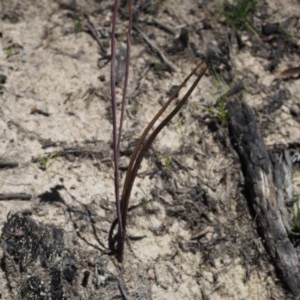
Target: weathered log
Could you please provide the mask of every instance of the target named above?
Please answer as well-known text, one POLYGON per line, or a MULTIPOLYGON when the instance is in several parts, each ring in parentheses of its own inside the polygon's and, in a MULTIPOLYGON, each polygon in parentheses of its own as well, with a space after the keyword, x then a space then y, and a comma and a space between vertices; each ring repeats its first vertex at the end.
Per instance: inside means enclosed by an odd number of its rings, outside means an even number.
POLYGON ((253 111, 247 104, 233 96, 234 99, 227 102, 228 116, 228 125, 231 142, 239 156, 244 177, 248 200, 253 209, 266 248, 269 253, 281 279, 287 288, 296 295, 300 290, 300 266, 296 251, 289 238, 289 233, 290 229, 284 196, 283 188, 284 176, 283 167, 267 148, 259 132, 253 111))

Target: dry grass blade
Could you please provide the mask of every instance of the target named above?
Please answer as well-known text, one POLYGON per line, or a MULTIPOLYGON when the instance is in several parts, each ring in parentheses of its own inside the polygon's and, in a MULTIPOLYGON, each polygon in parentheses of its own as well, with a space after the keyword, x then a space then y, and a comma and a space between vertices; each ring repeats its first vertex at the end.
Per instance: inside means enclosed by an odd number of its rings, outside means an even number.
POLYGON ((200 80, 203 76, 207 69, 206 65, 202 68, 200 73, 197 77, 193 84, 188 91, 181 100, 177 103, 173 109, 154 130, 149 136, 147 139, 147 137, 150 131, 154 126, 156 122, 159 118, 165 111, 176 97, 179 92, 191 77, 198 69, 202 67, 204 63, 202 62, 197 65, 197 66, 187 77, 179 87, 172 97, 168 100, 150 122, 144 131, 135 149, 130 162, 122 192, 121 205, 123 236, 123 241, 118 240, 117 251, 117 255, 118 261, 123 261, 123 256, 124 246, 126 225, 127 219, 127 214, 130 196, 133 185, 139 168, 143 158, 146 152, 149 148, 159 133, 171 120, 180 110, 187 101, 193 91, 196 87, 200 80))
POLYGON ((281 72, 278 76, 278 78, 283 79, 291 78, 292 77, 296 76, 296 77, 300 76, 300 66, 296 67, 295 67, 287 69, 281 72))
POLYGON ((177 96, 179 92, 186 84, 190 79, 203 64, 203 62, 200 62, 195 68, 185 79, 174 93, 162 107, 149 123, 142 134, 132 154, 125 180, 122 193, 123 195, 126 191, 126 188, 132 179, 130 175, 130 172, 133 168, 134 163, 139 152, 146 137, 150 131, 153 127, 155 123, 161 116, 166 110, 177 96))

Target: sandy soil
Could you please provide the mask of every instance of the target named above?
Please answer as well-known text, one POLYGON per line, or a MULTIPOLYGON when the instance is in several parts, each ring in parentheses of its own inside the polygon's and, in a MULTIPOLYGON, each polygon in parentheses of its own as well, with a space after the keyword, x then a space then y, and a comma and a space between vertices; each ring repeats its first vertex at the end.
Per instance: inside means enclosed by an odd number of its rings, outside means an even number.
MULTIPOLYGON (((169 72, 137 31, 133 30, 132 63, 127 111, 122 145, 121 174, 123 180, 133 145, 147 123, 164 102, 171 87, 180 83, 198 61, 213 51, 217 64, 217 76, 207 73, 190 99, 189 103, 156 140, 140 169, 132 195, 124 267, 122 275, 113 256, 107 255, 107 239, 110 226, 115 217, 111 140, 112 132, 110 105, 110 81, 109 68, 111 1, 66 1, 0 0, 0 75, 5 75, 6 81, 0 84, 0 162, 16 162, 18 167, 0 169, 0 194, 26 193, 32 196, 30 201, 12 200, 0 201, 0 225, 2 232, 0 291, 2 299, 122 299, 125 290, 129 299, 286 299, 292 297, 281 283, 268 256, 242 191, 243 179, 238 158, 230 145, 226 126, 222 126, 212 109, 219 96, 235 83, 242 81, 246 88, 244 99, 255 111, 266 143, 271 149, 274 145, 300 143, 300 94, 299 75, 279 79, 280 71, 299 66, 300 2, 295 0, 281 1, 262 1, 253 21, 260 38, 247 31, 242 31, 240 35, 244 45, 239 47, 231 29, 226 26, 215 1, 140 1, 138 11, 139 28, 164 52, 177 71, 169 72), (276 37, 261 34, 262 25, 273 22, 285 23, 288 36, 283 42, 276 37), (182 28, 187 28, 189 37, 188 47, 179 51, 174 48, 182 28), (96 30, 103 50, 89 32, 90 25, 96 30), (9 247, 19 239, 19 252, 9 247), (168 26, 169 32, 161 28, 158 23, 168 26), (26 233, 28 237, 26 244, 22 238, 26 233), (42 259, 42 251, 49 254, 42 259)), ((119 47, 125 47, 126 16, 119 21, 118 33, 119 47)), ((295 195, 300 194, 300 172, 295 161, 294 183, 295 195)), ((122 50, 119 55, 118 80, 122 81, 122 50)), ((121 87, 116 90, 121 97, 121 87)))

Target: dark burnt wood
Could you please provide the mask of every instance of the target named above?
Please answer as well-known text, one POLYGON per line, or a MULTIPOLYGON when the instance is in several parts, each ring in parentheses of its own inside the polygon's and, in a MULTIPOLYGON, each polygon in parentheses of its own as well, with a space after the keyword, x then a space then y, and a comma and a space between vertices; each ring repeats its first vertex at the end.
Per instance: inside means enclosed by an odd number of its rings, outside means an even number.
POLYGON ((236 96, 233 100, 229 101, 227 105, 228 113, 228 125, 231 142, 239 156, 243 173, 245 180, 246 195, 253 210, 266 247, 279 274, 282 280, 289 290, 296 294, 300 292, 300 270, 298 257, 295 249, 289 238, 289 233, 290 228, 287 216, 283 188, 284 177, 282 165, 268 150, 259 132, 254 113, 250 107, 236 96))

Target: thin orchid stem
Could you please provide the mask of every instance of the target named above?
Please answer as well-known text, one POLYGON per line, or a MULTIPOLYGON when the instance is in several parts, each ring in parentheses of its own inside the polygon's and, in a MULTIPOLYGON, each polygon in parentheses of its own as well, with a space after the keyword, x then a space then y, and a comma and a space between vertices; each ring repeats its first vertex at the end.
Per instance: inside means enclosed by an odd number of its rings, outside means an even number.
MULTIPOLYGON (((115 183, 116 201, 118 224, 119 224, 118 229, 118 236, 117 234, 118 245, 122 245, 122 248, 124 248, 125 231, 123 226, 121 206, 120 200, 119 185, 120 184, 119 173, 118 166, 119 168, 119 157, 120 145, 122 133, 126 103, 126 99, 127 91, 129 76, 130 58, 131 42, 132 18, 132 1, 128 0, 129 20, 127 35, 126 63, 124 84, 123 89, 121 107, 121 112, 119 126, 119 132, 114 131, 114 152, 116 160, 115 159, 115 183), (117 154, 115 153, 117 150, 117 154), (117 181, 116 179, 117 175, 117 181)), ((123 249, 117 251, 117 260, 122 263, 123 256, 118 253, 123 253, 123 249)), ((115 110, 115 114, 114 112, 115 118, 114 129, 116 129, 116 123, 117 125, 116 117, 117 113, 116 112, 116 98, 114 104, 115 110)), ((117 12, 116 9, 117 9, 116 0, 115 5, 114 17, 116 17, 117 12)), ((112 24, 116 25, 116 21, 112 24)), ((113 58, 115 62, 115 57, 111 57, 113 58)), ((114 52, 114 56, 115 56, 115 51, 114 52)), ((115 69, 112 70, 115 72, 115 69)))
POLYGON ((121 108, 121 112, 119 128, 118 145, 118 149, 120 149, 120 144, 123 126, 124 120, 124 116, 126 105, 126 101, 127 91, 129 76, 130 59, 131 41, 132 20, 132 1, 128 0, 129 20, 129 22, 127 34, 127 40, 126 59, 125 76, 123 90, 122 101, 121 108))
POLYGON ((115 199, 117 214, 118 221, 119 225, 118 230, 118 236, 121 236, 123 232, 123 226, 121 210, 120 199, 120 192, 119 187, 120 183, 119 174, 119 146, 118 139, 117 116, 116 91, 115 87, 116 81, 116 37, 115 39, 116 34, 116 30, 118 7, 118 0, 114 0, 114 8, 112 22, 111 45, 111 71, 110 69, 111 77, 111 101, 112 107, 113 129, 113 149, 114 171, 114 179, 115 195, 115 199))

